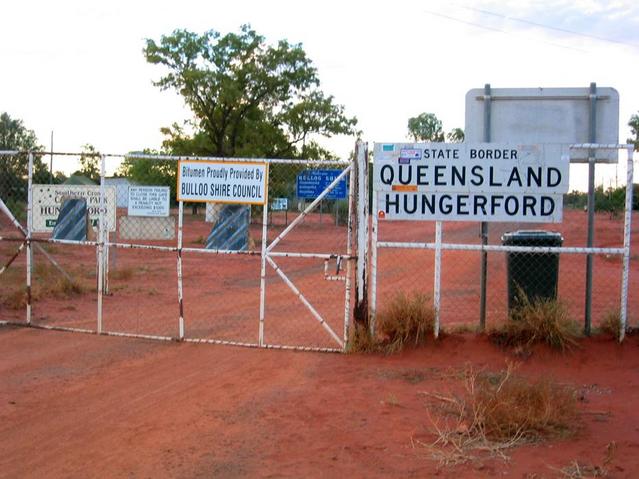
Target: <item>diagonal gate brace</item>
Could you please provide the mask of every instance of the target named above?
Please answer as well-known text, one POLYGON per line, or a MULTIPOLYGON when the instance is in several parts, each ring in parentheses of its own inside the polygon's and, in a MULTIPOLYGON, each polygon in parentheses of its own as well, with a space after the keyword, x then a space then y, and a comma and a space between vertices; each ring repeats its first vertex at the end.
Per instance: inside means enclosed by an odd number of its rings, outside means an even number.
POLYGON ((269 263, 280 277, 307 308, 313 316, 329 334, 335 341, 339 344, 340 348, 344 348, 344 343, 328 324, 294 284, 279 267, 269 255, 265 256, 269 263))

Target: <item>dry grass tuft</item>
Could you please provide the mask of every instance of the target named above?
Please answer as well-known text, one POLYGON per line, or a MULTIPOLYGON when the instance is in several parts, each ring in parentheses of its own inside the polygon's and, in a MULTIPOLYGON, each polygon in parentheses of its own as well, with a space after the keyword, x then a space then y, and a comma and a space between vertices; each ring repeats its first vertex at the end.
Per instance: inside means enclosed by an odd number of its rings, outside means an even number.
POLYGON ((425 342, 429 335, 433 333, 435 313, 430 303, 427 295, 415 292, 409 295, 399 291, 377 314, 377 336, 373 336, 366 327, 356 324, 352 329, 347 351, 353 353, 367 353, 382 352, 386 354, 391 354, 399 352, 407 346, 416 346, 425 342))
POLYGON ((603 319, 598 328, 599 332, 607 335, 611 337, 616 340, 619 340, 620 336, 621 324, 621 315, 618 309, 615 311, 610 311, 606 313, 603 319))
POLYGON ((571 462, 571 464, 563 468, 559 469, 551 468, 561 474, 561 477, 568 479, 579 479, 603 477, 609 477, 609 468, 615 459, 617 449, 617 445, 614 440, 606 445, 603 456, 602 464, 598 464, 582 463, 576 460, 571 462))
MULTIPOLYGON (((70 281, 66 278, 62 277, 51 277, 47 276, 47 281, 40 281, 34 282, 32 289, 32 301, 36 302, 41 299, 48 298, 67 299, 73 296, 84 294, 87 289, 79 283, 74 281, 70 281)), ((19 310, 25 308, 27 304, 27 293, 25 288, 20 288, 4 296, 2 302, 8 309, 19 310)))
POLYGON ((59 277, 45 284, 37 284, 34 286, 33 295, 35 300, 45 297, 45 296, 57 298, 67 298, 85 293, 86 289, 79 283, 75 281, 71 281, 63 277, 59 277))
POLYGON ((557 300, 541 298, 536 298, 531 302, 525 296, 517 308, 513 309, 510 316, 510 320, 489 332, 489 337, 497 344, 508 347, 527 348, 535 344, 544 343, 554 349, 564 351, 578 345, 577 340, 580 336, 580 329, 578 324, 571 318, 565 305, 557 300))
POLYGON ((134 273, 134 272, 133 268, 129 267, 124 267, 126 268, 117 269, 109 273, 112 280, 121 280, 125 281, 129 280, 133 277, 134 273))
POLYGON ((403 292, 398 292, 379 312, 377 318, 377 330, 380 334, 384 351, 390 354, 403 350, 405 346, 410 345, 416 346, 423 343, 433 331, 434 325, 435 313, 427 295, 417 292, 408 295, 403 292))
POLYGON ((27 297, 26 291, 22 288, 23 289, 15 290, 5 295, 2 302, 7 308, 15 310, 19 310, 25 308, 27 303, 26 299, 27 297))
POLYGON ((84 294, 88 289, 79 282, 75 280, 70 280, 62 275, 52 267, 42 262, 36 265, 33 278, 34 278, 32 293, 32 297, 34 301, 47 297, 51 297, 61 299, 65 299, 77 295, 84 294))
POLYGON ((350 338, 349 339, 346 350, 349 353, 369 353, 380 352, 381 348, 379 343, 370 333, 369 329, 365 326, 355 323, 351 330, 350 338))
POLYGON ((569 436, 576 432, 577 418, 577 400, 574 388, 554 383, 546 378, 531 382, 513 373, 515 368, 511 363, 507 369, 496 373, 478 372, 470 368, 466 371, 463 394, 459 396, 447 396, 425 393, 443 414, 443 419, 439 421, 431 420, 437 439, 431 444, 424 444, 442 465, 454 465, 477 459, 476 454, 486 454, 507 459, 505 450, 521 444, 569 436))

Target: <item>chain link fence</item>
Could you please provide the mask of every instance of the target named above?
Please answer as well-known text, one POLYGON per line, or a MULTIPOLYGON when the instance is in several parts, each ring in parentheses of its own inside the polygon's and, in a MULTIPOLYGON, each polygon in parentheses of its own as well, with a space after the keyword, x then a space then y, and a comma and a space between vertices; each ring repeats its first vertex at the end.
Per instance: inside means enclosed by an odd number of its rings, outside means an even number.
MULTIPOLYGON (((350 270, 348 173, 328 192, 325 184, 306 194, 298 194, 299 176, 321 171, 333 179, 351 167, 349 162, 309 162, 294 160, 268 160, 268 206, 209 203, 181 203, 176 200, 178 157, 142 155, 126 157, 105 154, 94 159, 94 175, 79 174, 76 154, 54 154, 50 161, 58 171, 77 172, 66 177, 37 173, 45 157, 33 155, 31 216, 29 221, 29 155, 8 154, 1 157, 1 196, 7 210, 0 215, 0 260, 11 265, 0 275, 2 319, 11 322, 29 322, 35 326, 157 338, 228 343, 255 346, 329 350, 341 350, 344 345, 344 326, 349 308, 346 271, 350 270), (30 301, 27 292, 26 235, 32 231, 30 281, 32 285, 30 301), (323 193, 327 198, 315 201, 323 193), (32 310, 25 314, 27 303, 32 310)), ((206 162, 231 163, 235 160, 202 158, 206 162)))
MULTIPOLYGON (((7 152, 0 154, 0 319, 15 323, 31 322, 35 326, 169 339, 322 350, 342 350, 353 304, 350 287, 353 254, 349 219, 353 217, 350 162, 320 163, 282 160, 269 160, 268 209, 259 205, 232 207, 226 205, 176 202, 177 158, 143 155, 102 157, 106 174, 101 179, 51 176, 45 166, 47 155, 33 154, 31 218, 29 222, 29 156, 23 153, 7 152), (319 172, 331 181, 344 172, 343 178, 327 190, 325 185, 300 195, 301 183, 319 172), (104 244, 101 249, 99 224, 104 224, 104 244), (150 174, 146 178, 133 169, 141 168, 150 174)), ((486 295, 486 326, 507 320, 511 308, 524 297, 557 296, 575 320, 584 321, 586 314, 586 258, 587 216, 581 205, 565 203, 562 224, 490 223, 488 230, 486 295), (509 233, 534 229, 557 233, 546 246, 572 249, 544 253, 516 250, 509 233)), ((433 293, 435 286, 435 222, 381 221, 377 225, 377 244, 373 303, 378 311, 399 291, 433 293), (405 247, 417 243, 428 247, 405 247)), ((443 222, 439 318, 444 329, 476 327, 480 318, 481 236, 478 222, 443 222)), ((593 327, 619 314, 622 290, 624 216, 614 212, 597 212, 595 218, 591 315, 593 327)), ((639 265, 636 252, 630 258, 628 325, 639 327, 639 265)), ((76 171, 77 155, 54 154, 55 170, 76 171)), ((639 219, 633 212, 630 250, 637 251, 639 219)))
POLYGON ((26 246, 25 239, 28 197, 28 156, 10 152, 0 153, 0 198, 2 211, 0 211, 0 251, 0 319, 21 323, 26 321, 27 290, 26 285, 26 246))
MULTIPOLYGON (((585 325, 586 316, 590 316, 593 328, 619 317, 621 308, 624 241, 624 211, 602 211, 595 214, 593 248, 599 249, 591 254, 593 263, 592 290, 590 313, 586 312, 586 276, 588 215, 583 206, 564 202, 562 223, 510 223, 496 222, 488 224, 485 326, 489 328, 507 320, 511 311, 523 302, 532 301, 536 298, 556 298, 565 306, 571 318, 585 325), (516 247, 546 247, 563 249, 550 252, 523 250, 516 247)), ((374 219, 377 225, 377 239, 374 294, 375 310, 382 310, 399 291, 426 293, 433 299, 435 293, 435 270, 436 228, 434 222, 410 221, 388 221, 374 219)), ((448 330, 480 328, 481 306, 482 235, 479 222, 442 221, 442 247, 439 318, 441 327, 448 330)), ((639 263, 636 253, 631 255, 628 294, 628 326, 639 327, 639 263)), ((632 212, 631 251, 637 248, 638 212, 632 212)))

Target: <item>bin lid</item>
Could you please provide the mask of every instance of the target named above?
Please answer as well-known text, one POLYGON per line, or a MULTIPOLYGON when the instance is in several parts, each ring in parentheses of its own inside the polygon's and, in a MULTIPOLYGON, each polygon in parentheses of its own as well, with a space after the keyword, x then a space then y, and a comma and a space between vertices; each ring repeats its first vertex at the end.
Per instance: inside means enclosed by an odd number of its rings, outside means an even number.
POLYGON ((517 230, 519 231, 505 233, 501 238, 503 245, 534 246, 561 246, 563 243, 563 238, 561 234, 557 232, 546 231, 542 230, 517 230))

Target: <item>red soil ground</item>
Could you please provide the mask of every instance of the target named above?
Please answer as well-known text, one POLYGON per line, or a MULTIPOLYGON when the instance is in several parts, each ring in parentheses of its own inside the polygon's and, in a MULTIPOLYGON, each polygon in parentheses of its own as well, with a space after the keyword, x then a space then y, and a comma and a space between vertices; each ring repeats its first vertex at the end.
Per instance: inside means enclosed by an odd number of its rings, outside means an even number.
POLYGON ((513 354, 498 349, 479 335, 446 336, 441 342, 392 357, 291 352, 105 337, 4 326, 0 328, 0 478, 47 477, 179 478, 237 477, 434 477, 475 478, 510 477, 543 478, 566 477, 559 471, 577 461, 583 467, 603 466, 604 452, 614 442, 612 461, 605 465, 609 478, 639 477, 639 375, 639 338, 632 336, 622 346, 602 337, 582 341, 580 348, 564 355, 539 348, 519 365, 519 372, 528 377, 551 377, 579 388, 583 397, 578 406, 580 428, 574 438, 524 446, 508 451, 510 461, 486 457, 461 466, 440 466, 422 444, 434 441, 423 392, 445 394, 460 384, 455 374, 469 365, 499 371, 513 354))
MULTIPOLYGON (((622 346, 603 338, 584 340, 581 348, 565 356, 538 349, 519 369, 528 377, 551 377, 581 389, 580 430, 573 439, 521 447, 511 451, 511 462, 485 458, 460 467, 440 467, 422 444, 434 441, 423 392, 445 393, 459 386, 458 373, 469 364, 497 371, 515 357, 492 346, 480 335, 451 336, 434 345, 394 357, 301 353, 96 336, 0 326, 0 477, 406 477, 562 477, 558 470, 573 463, 603 466, 604 448, 616 443, 614 460, 606 466, 609 477, 639 477, 639 375, 639 338, 630 336, 622 346)), ((187 337, 258 342, 260 258, 184 253, 184 308, 187 337)), ((175 253, 118 249, 111 279, 111 295, 104 298, 104 328, 109 331, 176 336, 178 315, 175 253)), ((95 247, 49 245, 49 252, 86 289, 80 294, 53 294, 48 288, 59 276, 36 250, 33 324, 96 329, 95 247)), ((322 347, 337 346, 269 266, 267 280, 265 338, 267 343, 322 347)), ((442 276, 442 323, 445 328, 459 323, 478 324, 478 253, 445 252, 442 276)), ((276 258, 278 263, 339 335, 344 326, 343 283, 324 281, 323 261, 276 258)), ((432 291, 432 251, 385 250, 379 254, 379 305, 396 289, 432 291)), ((346 252, 345 227, 312 216, 278 247, 276 251, 346 252)), ((620 262, 617 257, 598 257, 595 261, 594 323, 619 305, 620 262)), ((578 321, 582 318, 584 258, 561 255, 559 293, 578 321)), ((12 293, 24 288, 24 253, 0 279, 0 320, 24 321, 24 311, 12 293)), ((506 318, 505 254, 489 255, 489 326, 506 318)), ((382 224, 380 240, 433 241, 433 224, 422 223, 382 224)), ((585 221, 582 212, 566 212, 564 224, 548 227, 563 232, 568 247, 585 245, 585 221)), ((596 246, 622 246, 622 220, 597 216, 596 246)), ((639 260, 633 243, 629 321, 635 327, 639 321, 639 260)), ((197 217, 186 217, 184 246, 200 247, 211 226, 197 217)), ((477 224, 461 223, 444 226, 444 240, 452 242, 477 242, 477 224)), ((502 231, 526 225, 491 225, 491 244, 498 244, 502 231)), ((0 242, 3 264, 19 246, 14 242, 0 242)), ((251 234, 259 250, 262 228, 254 224, 251 234)), ((634 218, 633 242, 639 241, 639 218, 634 218)), ((282 230, 281 226, 268 232, 271 240, 282 230)))

